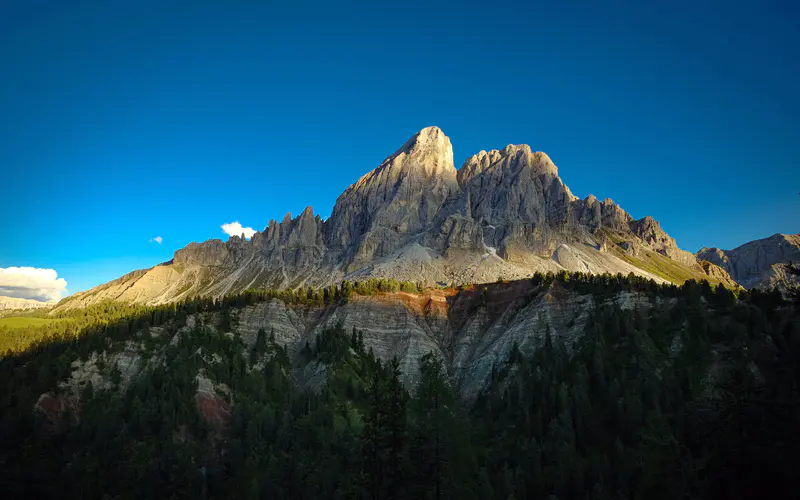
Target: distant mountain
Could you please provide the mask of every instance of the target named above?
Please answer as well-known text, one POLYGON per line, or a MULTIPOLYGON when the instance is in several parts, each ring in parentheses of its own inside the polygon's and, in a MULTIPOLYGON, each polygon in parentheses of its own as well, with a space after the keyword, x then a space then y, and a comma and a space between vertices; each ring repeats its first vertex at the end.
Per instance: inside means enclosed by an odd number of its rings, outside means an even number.
POLYGON ((559 177, 557 168, 545 153, 532 151, 528 145, 510 145, 501 150, 480 151, 456 171, 450 139, 437 127, 426 128, 413 136, 403 146, 339 195, 330 217, 324 221, 309 207, 294 219, 288 213, 281 222, 272 221, 248 241, 240 237, 190 244, 175 252, 173 261, 133 273, 65 300, 62 307, 76 307, 107 299, 152 304, 181 300, 193 296, 217 296, 254 287, 294 288, 300 286, 325 286, 347 279, 382 277, 428 283, 478 283, 526 277, 535 272, 568 270, 594 273, 633 274, 678 284, 693 277, 737 287, 724 270, 710 264, 701 267, 692 254, 681 249, 652 216, 636 220, 610 199, 576 198, 559 177))
POLYGON ((770 237, 749 242, 742 245, 732 250, 721 250, 717 248, 704 248, 697 252, 697 258, 708 261, 724 269, 739 283, 746 288, 768 288, 777 287, 784 290, 788 286, 796 286, 798 282, 797 276, 786 271, 788 262, 800 263, 800 234, 776 234, 770 237))
POLYGON ((57 303, 54 301, 43 302, 35 300, 13 297, 0 296, 0 311, 7 310, 21 310, 36 309, 52 307, 57 303))

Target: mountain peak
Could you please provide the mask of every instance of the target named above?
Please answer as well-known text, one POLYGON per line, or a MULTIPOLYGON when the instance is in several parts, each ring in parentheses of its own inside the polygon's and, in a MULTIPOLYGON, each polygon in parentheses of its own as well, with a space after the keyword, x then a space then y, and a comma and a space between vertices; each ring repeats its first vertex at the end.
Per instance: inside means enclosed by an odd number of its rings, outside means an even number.
POLYGON ((438 146, 443 146, 445 143, 450 145, 450 140, 439 127, 431 126, 422 129, 411 137, 403 146, 402 150, 410 150, 416 147, 429 145, 438 146))
MULTIPOLYGON (((458 179, 459 185, 463 186, 490 168, 508 168, 513 169, 530 168, 538 174, 548 174, 558 178, 558 170, 548 155, 540 151, 534 152, 528 144, 510 144, 501 150, 494 149, 489 151, 482 150, 466 160, 458 172, 458 179)), ((570 192, 569 197, 573 197, 570 192)))
POLYGON ((427 229, 448 196, 458 189, 450 139, 437 127, 428 127, 415 134, 392 155, 388 157, 376 168, 363 176, 340 195, 334 207, 328 232, 328 243, 335 248, 349 248, 349 257, 357 256, 358 262, 362 264, 389 254, 407 243, 408 234, 418 234, 427 229))
POLYGON ((416 159, 416 163, 424 168, 428 175, 442 171, 456 173, 453 161, 453 151, 451 141, 440 128, 432 126, 424 128, 413 136, 397 151, 385 161, 384 165, 393 163, 395 159, 401 156, 405 156, 416 159))
MULTIPOLYGON (((725 275, 699 268, 693 255, 682 250, 652 216, 635 220, 609 197, 602 201, 591 195, 579 201, 558 176, 558 170, 548 155, 525 144, 512 144, 473 155, 456 171, 450 140, 439 127, 431 126, 414 133, 399 149, 345 190, 337 199, 330 216, 324 221, 308 206, 294 219, 291 213, 271 222, 248 243, 237 237, 190 245, 176 252, 173 263, 144 271, 140 285, 134 289, 130 279, 120 283, 117 297, 128 297, 132 301, 156 304, 200 294, 217 296, 257 286, 271 287, 324 286, 339 280, 374 276, 459 283, 482 282, 559 270, 601 273, 633 272, 646 277, 679 281, 682 275, 724 282, 725 275), (643 248, 673 260, 683 274, 654 274, 627 261, 643 248)), ((774 244, 783 254, 789 255, 790 245, 774 244)), ((776 235, 773 239, 800 238, 796 236, 776 235)), ((638 257, 652 259, 655 255, 641 253, 638 257)))

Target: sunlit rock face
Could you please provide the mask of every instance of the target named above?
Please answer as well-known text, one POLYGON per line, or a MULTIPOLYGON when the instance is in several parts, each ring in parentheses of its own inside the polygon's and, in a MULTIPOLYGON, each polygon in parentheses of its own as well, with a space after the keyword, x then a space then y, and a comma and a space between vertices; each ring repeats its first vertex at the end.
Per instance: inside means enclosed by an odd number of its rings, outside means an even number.
POLYGON ((181 300, 194 296, 218 296, 256 287, 278 288, 327 285, 351 278, 382 277, 426 283, 479 283, 526 277, 535 272, 568 270, 596 273, 632 273, 654 279, 678 281, 690 276, 724 283, 727 278, 716 268, 710 276, 691 254, 682 250, 651 216, 636 220, 608 197, 602 201, 590 195, 583 199, 574 196, 559 176, 559 171, 548 156, 525 145, 509 145, 501 150, 481 151, 455 170, 451 140, 437 127, 428 127, 415 134, 397 150, 339 195, 330 217, 324 220, 309 207, 295 217, 288 213, 281 221, 272 220, 249 240, 238 237, 190 244, 176 252, 172 261, 129 275, 76 296, 58 307, 76 307, 107 299, 153 304, 181 300), (667 258, 681 272, 658 274, 664 263, 648 265, 649 260, 667 258))
POLYGON ((699 259, 708 261, 720 267, 729 273, 738 283, 747 288, 752 288, 756 287, 767 288, 777 287, 783 289, 797 285, 798 276, 788 271, 787 264, 791 262, 800 263, 800 234, 776 234, 771 237, 752 241, 731 250, 723 250, 716 248, 703 248, 695 255, 699 259))
POLYGON ((13 297, 0 296, 0 311, 7 310, 19 310, 42 309, 54 306, 58 302, 53 300, 44 302, 38 300, 13 297))
POLYGON ((383 161, 379 167, 364 176, 351 186, 338 198, 326 228, 326 243, 333 250, 340 253, 351 267, 361 267, 390 254, 408 243, 413 238, 429 229, 446 199, 458 190, 457 173, 453 163, 453 153, 450 141, 438 127, 429 127, 416 134, 397 151, 383 161))
POLYGON ((631 231, 643 241, 651 248, 658 252, 679 262, 690 266, 696 263, 696 259, 692 253, 679 249, 674 239, 669 236, 661 227, 659 223, 650 216, 634 221, 630 225, 631 231))

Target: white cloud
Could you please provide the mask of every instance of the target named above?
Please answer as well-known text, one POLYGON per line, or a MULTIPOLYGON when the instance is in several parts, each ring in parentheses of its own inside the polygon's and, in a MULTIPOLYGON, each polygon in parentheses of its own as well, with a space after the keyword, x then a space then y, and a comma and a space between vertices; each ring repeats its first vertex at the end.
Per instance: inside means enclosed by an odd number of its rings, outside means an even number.
POLYGON ((164 239, 160 236, 156 236, 156 237, 150 239, 149 241, 158 243, 159 245, 162 244, 163 240, 164 239))
POLYGON ((58 300, 67 293, 67 283, 65 279, 57 277, 57 272, 52 269, 44 269, 29 267, 10 267, 8 268, 0 268, 0 296, 14 297, 32 299, 41 301, 58 300))
POLYGON ((246 239, 250 239, 257 231, 249 227, 244 227, 236 220, 235 222, 223 224, 221 227, 224 232, 230 236, 240 236, 244 234, 246 239))

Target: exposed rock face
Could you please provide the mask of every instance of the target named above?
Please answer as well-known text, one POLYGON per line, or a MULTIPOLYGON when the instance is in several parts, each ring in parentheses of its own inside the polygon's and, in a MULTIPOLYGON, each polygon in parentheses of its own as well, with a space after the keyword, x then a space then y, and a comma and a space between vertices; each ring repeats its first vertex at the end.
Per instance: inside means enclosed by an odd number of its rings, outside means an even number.
MULTIPOLYGON (((325 306, 293 305, 274 299, 230 310, 230 333, 241 335, 247 353, 255 343, 260 329, 273 336, 277 344, 285 347, 290 359, 298 360, 305 343, 314 346, 316 337, 325 329, 341 324, 348 333, 355 327, 362 333, 365 348, 384 361, 396 358, 400 364, 403 382, 411 388, 416 384, 422 357, 432 352, 444 361, 451 381, 465 399, 474 398, 491 378, 492 368, 504 366, 514 345, 525 354, 530 354, 543 345, 548 334, 555 340, 562 340, 569 351, 589 329, 588 325, 595 307, 613 303, 625 310, 639 309, 644 315, 655 299, 646 293, 620 292, 611 297, 581 293, 557 283, 536 286, 532 279, 471 286, 463 289, 429 289, 419 295, 400 292, 364 296, 354 295, 347 301, 325 306)), ((151 370, 163 364, 163 351, 147 352, 144 344, 131 340, 123 346, 112 346, 117 352, 92 352, 86 361, 75 361, 71 377, 59 383, 59 392, 76 408, 81 389, 91 382, 96 389, 111 388, 109 372, 127 359, 136 359, 131 370, 122 370, 122 384, 146 370, 151 370)), ((196 405, 206 420, 215 427, 224 427, 231 417, 232 393, 230 388, 213 379, 213 370, 201 369, 197 374, 196 405)), ((150 336, 160 336, 169 331, 177 332, 170 342, 173 346, 180 337, 199 325, 216 331, 220 312, 203 312, 187 316, 184 324, 149 328, 150 336)), ((295 373, 295 380, 312 388, 321 386, 326 380, 326 365, 311 362, 295 373)), ((56 422, 60 406, 51 402, 53 395, 43 395, 42 412, 56 422)), ((206 364, 229 362, 216 353, 209 355, 200 347, 196 353, 206 364)))
MULTIPOLYGON (((475 397, 491 378, 492 368, 504 366, 515 343, 524 354, 531 354, 544 344, 547 335, 562 340, 570 350, 589 329, 588 323, 596 306, 613 303, 625 310, 639 309, 645 314, 653 300, 645 293, 621 292, 608 299, 588 294, 582 294, 558 284, 535 286, 531 279, 480 285, 462 289, 430 289, 420 295, 401 292, 364 296, 354 295, 348 302, 322 307, 287 304, 277 299, 258 303, 233 311, 232 331, 239 334, 248 347, 255 344, 259 328, 274 334, 275 342, 286 347, 290 358, 296 359, 306 342, 313 346, 316 337, 326 328, 341 324, 347 333, 356 327, 363 335, 365 347, 385 362, 395 357, 400 363, 403 382, 410 387, 416 384, 422 357, 432 352, 444 361, 452 383, 466 399, 475 397)), ((230 389, 209 379, 209 373, 199 373, 196 401, 204 416, 213 424, 224 424, 230 417, 230 389)), ((299 381, 315 388, 325 382, 326 366, 311 363, 295 378, 299 381)), ((210 328, 219 322, 208 317, 199 322, 195 316, 190 316, 181 332, 200 322, 210 328)), ((213 362, 226 362, 220 358, 213 362)))
POLYGON ((349 188, 337 199, 326 233, 328 246, 335 252, 341 254, 348 263, 358 268, 393 252, 408 243, 410 237, 417 235, 429 227, 447 197, 457 189, 456 172, 453 163, 453 155, 451 143, 441 130, 435 127, 429 127, 421 131, 404 144, 399 150, 382 162, 378 168, 367 174, 349 188))
POLYGON ((752 241, 731 250, 721 250, 717 248, 704 248, 697 252, 697 258, 708 261, 724 269, 739 283, 746 288, 779 286, 777 287, 787 287, 796 277, 787 274, 784 265, 791 261, 800 263, 800 234, 789 235, 785 234, 776 234, 768 238, 752 241))
POLYGON ((709 280, 716 280, 728 287, 733 289, 739 287, 739 284, 735 281, 732 278, 724 269, 707 261, 704 260, 697 263, 703 271, 709 278, 709 280))
POLYGON ((440 231, 432 231, 427 239, 427 244, 443 253, 450 249, 481 250, 486 247, 497 249, 499 257, 513 261, 514 251, 531 252, 544 256, 550 254, 562 239, 558 236, 569 218, 570 203, 576 199, 558 177, 557 169, 544 153, 535 153, 526 145, 510 146, 501 151, 481 152, 466 161, 458 173, 458 184, 461 189, 439 215, 440 231))
MULTIPOLYGON (((427 290, 424 294, 384 293, 371 296, 353 296, 349 302, 327 307, 290 306, 277 299, 242 308, 238 313, 234 329, 249 346, 255 343, 259 328, 275 333, 276 342, 287 347, 290 356, 295 356, 306 343, 314 346, 314 338, 324 329, 341 323, 347 333, 354 327, 362 332, 366 348, 383 360, 399 359, 404 384, 411 386, 416 384, 421 358, 431 351, 444 360, 453 382, 465 397, 474 397, 490 378, 493 366, 504 364, 515 343, 523 353, 531 353, 543 344, 548 331, 553 339, 562 339, 569 349, 585 332, 596 300, 593 296, 574 292, 559 286, 535 287, 529 279, 506 283, 480 285, 463 290, 427 290)), ((652 304, 648 295, 624 292, 608 300, 627 310, 649 308, 652 304)), ((302 378, 314 387, 325 381, 325 366, 307 366, 302 378)))
POLYGON ((36 300, 13 297, 0 296, 0 311, 7 310, 18 310, 41 309, 55 306, 56 301, 52 301, 44 302, 36 300))
POLYGON ((254 287, 323 286, 346 279, 358 279, 373 276, 432 283, 477 283, 526 277, 532 273, 562 270, 635 274, 658 280, 675 280, 674 276, 718 279, 703 272, 691 254, 680 249, 652 217, 635 220, 610 198, 601 201, 591 195, 582 200, 573 195, 558 175, 558 170, 546 154, 532 151, 528 145, 510 145, 501 150, 483 151, 470 157, 458 171, 454 168, 451 142, 439 128, 429 127, 412 136, 402 147, 340 195, 329 219, 324 221, 308 207, 295 219, 288 213, 281 222, 272 221, 249 241, 236 237, 191 244, 175 252, 173 261, 131 274, 66 301, 60 308, 76 307, 107 299, 153 304, 179 300, 198 295, 217 296, 254 287), (653 251, 670 259, 682 272, 658 275, 658 267, 641 262, 650 255, 642 250, 653 251))
POLYGON ((482 152, 467 160, 458 175, 459 184, 462 188, 461 197, 468 197, 466 205, 468 209, 467 215, 490 224, 512 221, 527 221, 541 225, 557 226, 566 222, 570 202, 577 199, 561 181, 558 175, 558 170, 546 154, 539 152, 533 153, 528 145, 515 146, 509 145, 502 151, 482 152))
POLYGON ((635 221, 630 224, 631 231, 647 244, 650 248, 672 259, 689 266, 693 266, 696 262, 694 255, 687 251, 679 249, 673 237, 672 239, 650 215, 635 221))
POLYGON ((198 410, 205 420, 214 427, 219 428, 225 427, 230 421, 232 414, 230 402, 224 396, 230 397, 231 392, 229 387, 225 384, 215 384, 214 381, 206 377, 204 373, 199 373, 196 377, 197 383, 197 392, 195 396, 195 402, 198 410))
POLYGON ((789 264, 781 263, 774 264, 766 271, 762 274, 762 278, 758 287, 768 289, 777 288, 783 292, 800 290, 800 275, 790 269, 789 264))

